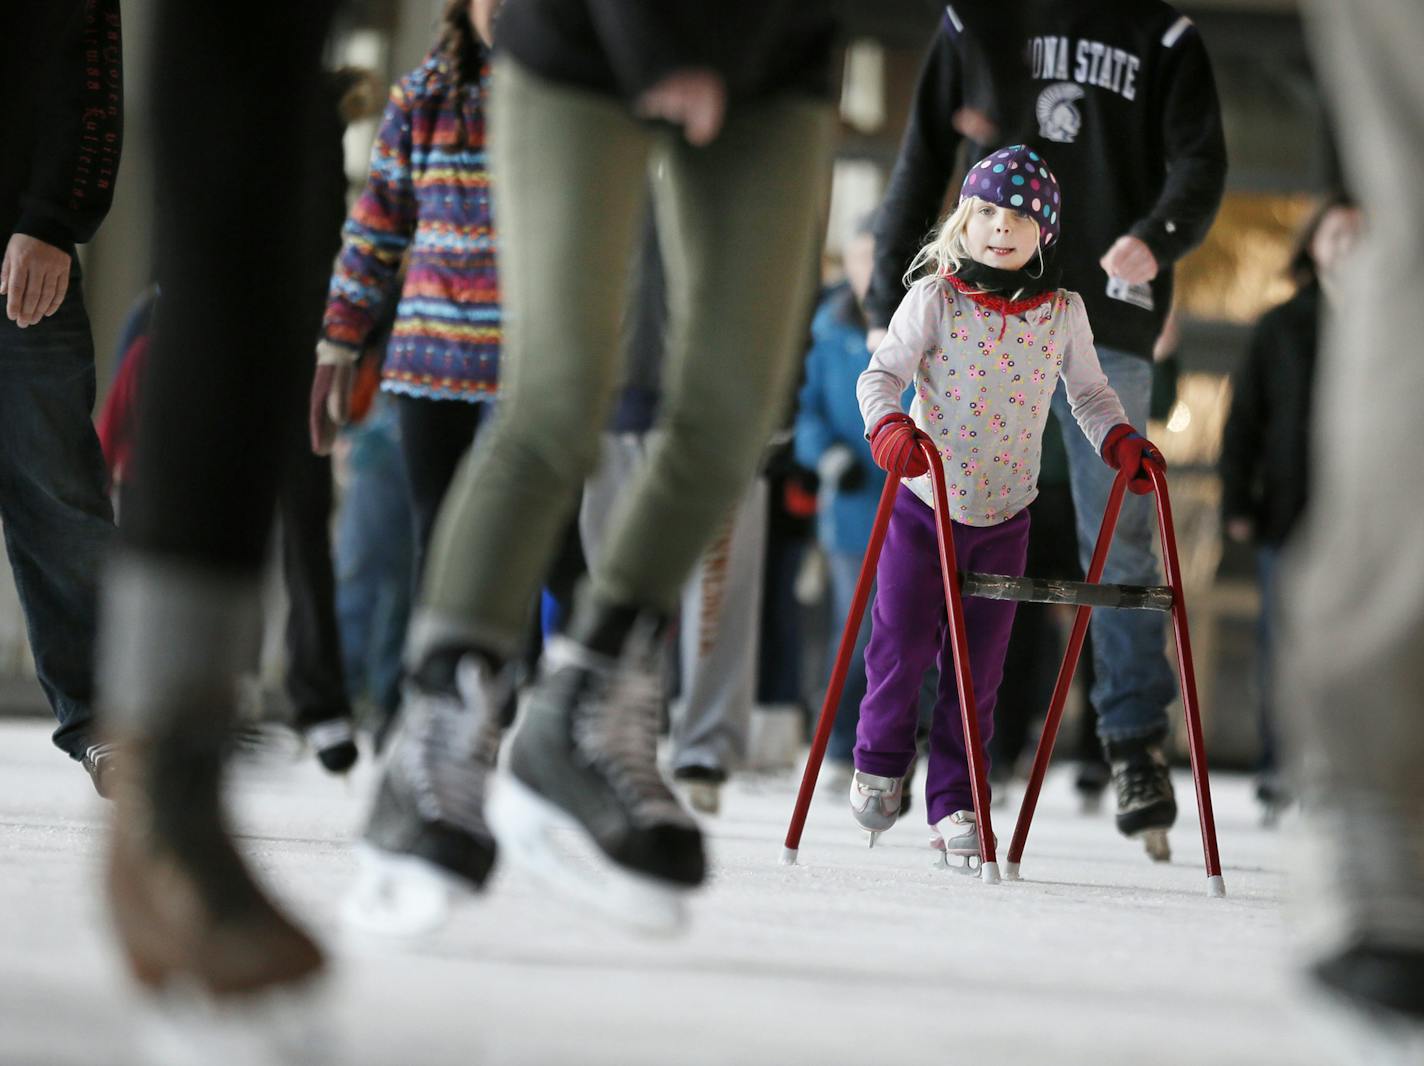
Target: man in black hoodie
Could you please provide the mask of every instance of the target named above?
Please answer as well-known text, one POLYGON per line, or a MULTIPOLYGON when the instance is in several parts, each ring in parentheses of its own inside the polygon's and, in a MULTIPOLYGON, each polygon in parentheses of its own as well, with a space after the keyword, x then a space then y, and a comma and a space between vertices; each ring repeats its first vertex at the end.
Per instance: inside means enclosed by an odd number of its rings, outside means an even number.
POLYGON ((74 247, 91 239, 111 204, 121 145, 122 98, 119 0, 57 0, 25 4, 4 0, 0 7, 0 240, 6 241, 0 276, 0 458, 0 513, 39 680, 59 722, 53 742, 87 768, 102 796, 113 757, 94 735, 91 705, 96 614, 96 575, 113 528, 103 460, 91 419, 96 390, 93 346, 74 247))
MULTIPOLYGON (((876 227, 877 262, 867 307, 873 349, 905 291, 901 277, 939 215, 964 140, 971 160, 1002 144, 1027 143, 1050 160, 1062 190, 1064 222, 1056 258, 1064 287, 1080 293, 1088 311, 1103 368, 1134 425, 1144 425, 1149 407, 1152 349, 1172 300, 1172 263, 1202 240, 1222 199, 1226 162, 1217 97, 1205 47, 1192 23, 1167 4, 1152 0, 957 0, 946 7, 920 78, 909 122, 876 227)), ((1101 610, 1092 621, 1096 679, 1092 696, 1118 792, 1118 828, 1127 835, 1147 834, 1153 857, 1165 857, 1165 833, 1177 813, 1162 749, 1175 682, 1164 656, 1164 621, 1159 615, 1101 610)), ((1061 387, 1053 401, 1068 453, 1082 564, 1087 566, 1114 474, 1074 428, 1061 387)), ((1136 584, 1160 583, 1152 545, 1156 532, 1151 500, 1129 497, 1123 509, 1103 580, 1136 584)))

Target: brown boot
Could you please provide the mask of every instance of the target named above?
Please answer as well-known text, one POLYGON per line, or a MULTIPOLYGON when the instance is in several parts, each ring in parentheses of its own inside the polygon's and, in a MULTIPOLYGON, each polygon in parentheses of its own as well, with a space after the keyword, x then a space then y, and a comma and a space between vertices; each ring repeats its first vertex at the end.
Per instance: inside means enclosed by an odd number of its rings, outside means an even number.
POLYGON ((229 997, 298 984, 320 973, 324 963, 318 946, 278 910, 256 884, 232 842, 218 801, 222 758, 216 743, 200 749, 186 742, 166 741, 124 746, 131 754, 133 772, 119 779, 107 867, 107 895, 121 948, 137 981, 155 990, 175 982, 195 984, 214 997, 229 997))

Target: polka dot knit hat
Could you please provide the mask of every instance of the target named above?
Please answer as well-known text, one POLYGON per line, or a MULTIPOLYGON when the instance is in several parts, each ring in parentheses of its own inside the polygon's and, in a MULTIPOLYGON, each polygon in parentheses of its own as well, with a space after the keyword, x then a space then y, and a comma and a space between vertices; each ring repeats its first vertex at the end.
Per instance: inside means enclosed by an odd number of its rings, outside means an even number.
POLYGON ((1058 184, 1046 162, 1036 151, 1020 144, 996 151, 973 166, 969 171, 961 189, 960 202, 970 197, 977 197, 990 203, 1025 211, 1039 224, 1040 242, 1045 249, 1058 238, 1060 195, 1058 184))

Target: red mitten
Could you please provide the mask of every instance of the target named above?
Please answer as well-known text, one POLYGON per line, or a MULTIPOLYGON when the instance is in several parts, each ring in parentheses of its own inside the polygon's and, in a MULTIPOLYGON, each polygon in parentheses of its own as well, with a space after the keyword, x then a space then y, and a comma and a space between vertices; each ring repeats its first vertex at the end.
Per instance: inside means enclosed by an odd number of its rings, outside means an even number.
POLYGON ((929 465, 921 445, 929 442, 929 437, 919 429, 907 414, 896 412, 883 417, 872 430, 870 437, 872 455, 876 463, 890 474, 897 477, 914 477, 928 473, 929 465))
POLYGON ((1125 423, 1114 427, 1105 438, 1102 447, 1102 456, 1107 464, 1115 469, 1126 471, 1129 477, 1128 489, 1136 494, 1145 494, 1153 491, 1153 484, 1147 469, 1147 463, 1154 463, 1164 472, 1167 464, 1158 449, 1130 425, 1125 423))

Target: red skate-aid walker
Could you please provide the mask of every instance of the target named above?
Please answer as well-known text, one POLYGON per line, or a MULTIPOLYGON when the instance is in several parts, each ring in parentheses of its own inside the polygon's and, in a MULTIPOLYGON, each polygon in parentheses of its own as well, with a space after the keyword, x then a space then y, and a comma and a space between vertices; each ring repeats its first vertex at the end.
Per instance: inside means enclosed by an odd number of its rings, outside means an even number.
MULTIPOLYGON (((1208 896, 1226 895, 1218 851, 1181 576, 1165 473, 1157 463, 1144 463, 1153 483, 1167 586, 1104 585, 1101 577, 1127 486, 1127 473, 1120 471, 1112 487, 1086 580, 1075 582, 957 572, 943 469, 932 443, 920 441, 933 480, 938 545, 948 612, 950 637, 980 842, 980 876, 985 883, 1000 882, 981 739, 976 716, 961 595, 1030 602, 1071 604, 1078 607, 1043 729, 1004 868, 1004 878, 1018 881, 1021 858, 1093 607, 1158 610, 1171 613, 1207 877, 1208 896)), ((891 475, 886 481, 785 840, 782 863, 795 865, 808 809, 828 742, 900 481, 891 475)))

